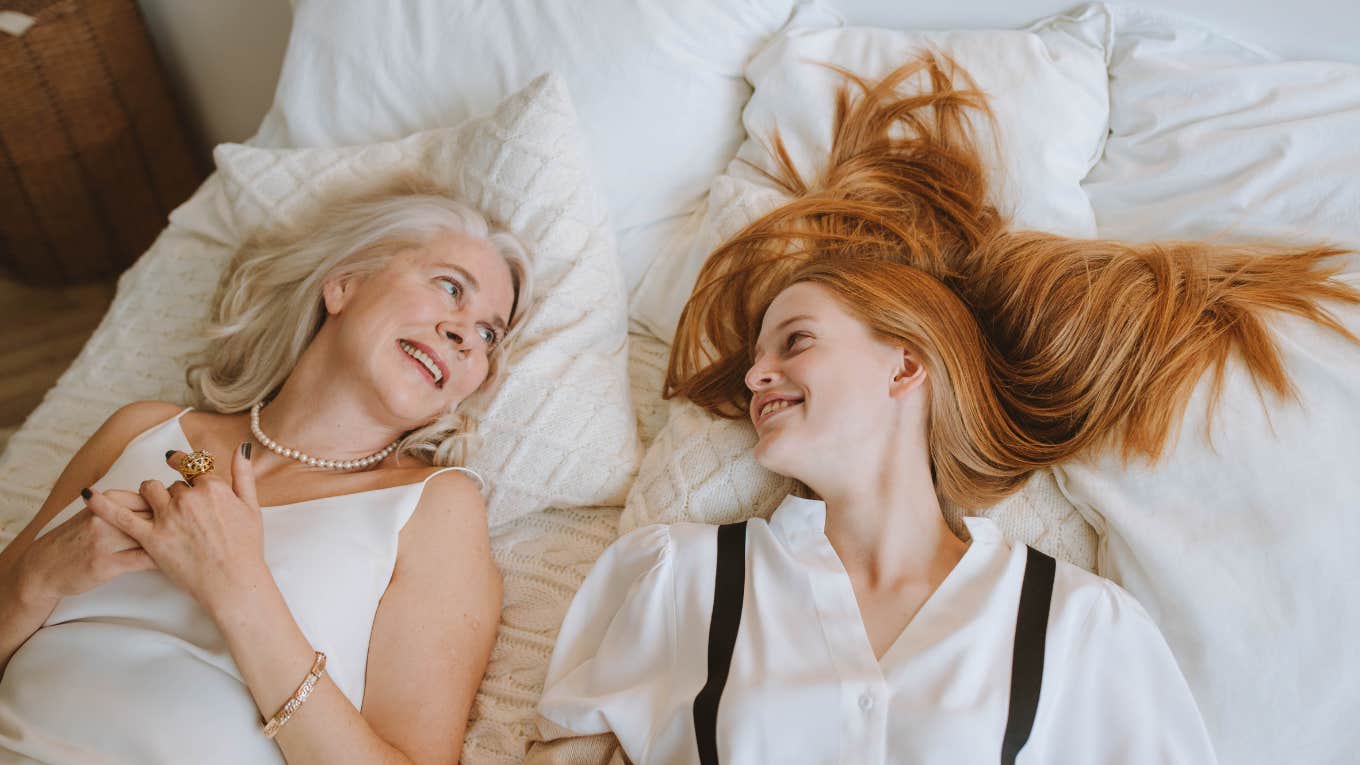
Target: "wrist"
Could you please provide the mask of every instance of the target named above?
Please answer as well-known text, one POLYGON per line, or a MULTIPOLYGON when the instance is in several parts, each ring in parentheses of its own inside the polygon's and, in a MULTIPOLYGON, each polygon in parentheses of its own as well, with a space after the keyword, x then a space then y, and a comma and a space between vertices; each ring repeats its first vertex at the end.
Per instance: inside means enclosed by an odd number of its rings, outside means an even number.
POLYGON ((20 558, 4 578, 4 588, 15 604, 25 611, 42 611, 49 614, 60 600, 62 596, 41 573, 24 558, 20 558))
POLYGON ((272 574, 262 561, 258 566, 252 567, 233 576, 224 578, 217 590, 205 594, 200 600, 205 609, 225 633, 231 624, 238 623, 261 610, 262 605, 271 599, 282 597, 272 574))

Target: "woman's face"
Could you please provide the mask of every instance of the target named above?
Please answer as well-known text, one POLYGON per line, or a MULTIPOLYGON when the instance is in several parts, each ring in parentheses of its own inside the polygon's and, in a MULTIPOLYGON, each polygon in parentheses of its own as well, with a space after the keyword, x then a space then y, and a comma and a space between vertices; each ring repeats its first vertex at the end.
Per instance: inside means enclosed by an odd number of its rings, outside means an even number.
POLYGON ((753 395, 749 410, 758 438, 754 457, 766 468, 812 485, 854 474, 857 466, 873 460, 873 450, 886 447, 901 413, 900 401, 905 378, 909 382, 923 376, 910 353, 876 338, 862 321, 846 310, 827 288, 813 283, 798 283, 781 292, 766 311, 755 350, 754 362, 745 379, 753 395))
POLYGON ((408 429, 425 424, 453 408, 479 388, 488 375, 490 355, 504 337, 514 300, 512 274, 504 258, 483 241, 466 235, 449 233, 438 237, 426 247, 396 253, 379 272, 325 285, 328 323, 334 322, 345 375, 357 371, 370 379, 386 406, 408 429))

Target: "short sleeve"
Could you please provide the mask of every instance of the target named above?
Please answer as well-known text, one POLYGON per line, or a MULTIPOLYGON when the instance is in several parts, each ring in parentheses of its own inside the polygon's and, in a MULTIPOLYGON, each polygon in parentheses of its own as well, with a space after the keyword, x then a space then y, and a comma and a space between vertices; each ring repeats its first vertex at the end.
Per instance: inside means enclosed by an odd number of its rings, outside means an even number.
POLYGON ((1061 667, 1052 700, 1042 697, 1035 732, 1042 723, 1046 745, 1024 748, 1017 762, 1125 765, 1156 763, 1167 765, 1211 765, 1217 761, 1203 719, 1171 651, 1156 625, 1133 597, 1110 581, 1098 580, 1086 620, 1073 635, 1064 656, 1049 652, 1045 662, 1056 662, 1061 667))
POLYGON ((584 582, 567 612, 549 665, 544 692, 538 706, 539 713, 549 721, 580 736, 613 732, 626 752, 643 753, 666 703, 674 668, 675 608, 672 585, 673 573, 669 528, 658 525, 641 528, 620 538, 605 551, 584 582))

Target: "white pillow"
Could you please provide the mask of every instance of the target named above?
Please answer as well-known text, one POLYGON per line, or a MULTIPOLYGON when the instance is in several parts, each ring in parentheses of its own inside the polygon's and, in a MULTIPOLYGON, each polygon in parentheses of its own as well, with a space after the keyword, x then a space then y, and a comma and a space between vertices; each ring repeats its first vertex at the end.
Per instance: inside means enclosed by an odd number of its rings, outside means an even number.
POLYGON ((1360 65, 1317 61, 1283 61, 1184 20, 1133 8, 1111 10, 1115 36, 1110 55, 1110 134, 1103 157, 1083 184, 1092 202, 1101 237, 1141 240, 1166 237, 1327 241, 1360 248, 1360 98, 1360 65))
MULTIPOLYGON (((790 25, 753 58, 746 71, 755 91, 742 116, 749 135, 726 174, 766 187, 770 183, 742 160, 772 171, 776 166, 765 145, 776 124, 791 156, 805 178, 815 177, 825 164, 830 148, 834 93, 844 78, 820 64, 834 63, 873 81, 922 51, 933 49, 951 56, 987 93, 998 130, 995 134, 983 121, 974 122, 992 186, 992 201, 1011 216, 1017 226, 1076 236, 1094 236, 1096 222, 1080 183, 1099 156, 1107 128, 1107 80, 1103 42, 1108 19, 1104 7, 1090 6, 1074 16, 1054 17, 1023 31, 907 32, 872 28, 839 28, 824 7, 802 5, 790 25)), ((632 316, 659 338, 672 339, 681 311, 714 239, 701 235, 684 256, 656 259, 633 296, 632 316)))
MULTIPOLYGON (((1272 323, 1300 401, 1261 400, 1237 359, 1230 362, 1222 401, 1212 415, 1212 443, 1205 441, 1207 378, 1200 383, 1172 448, 1155 464, 1123 465, 1114 453, 1095 454, 1056 471, 1064 490, 1101 534, 1098 569, 1133 593, 1159 624, 1193 689, 1223 763, 1351 762, 1360 744, 1354 713, 1360 694, 1360 668, 1352 659, 1360 614, 1360 349, 1334 334, 1290 316, 1272 323)), ((1111 133, 1104 158, 1086 182, 1103 236, 1145 239, 1186 237, 1315 241, 1325 239, 1360 247, 1360 67, 1348 64, 1279 61, 1187 22, 1132 9, 1116 10, 1111 62, 1111 133)), ((1343 317, 1352 332, 1360 333, 1360 309, 1346 308, 1343 317)))
POLYGON ((110 312, 77 359, 0 456, 0 513, 6 538, 33 515, 67 459, 114 408, 137 398, 185 399, 184 360, 203 347, 199 335, 223 266, 241 240, 259 226, 287 218, 323 193, 407 170, 423 170, 453 193, 508 225, 525 240, 532 252, 537 292, 518 343, 510 348, 507 376, 479 420, 482 443, 468 463, 489 480, 488 508, 492 525, 544 508, 620 504, 631 482, 640 454, 627 380, 625 299, 604 211, 592 191, 579 148, 572 108, 561 80, 547 75, 503 103, 493 114, 456 128, 417 134, 401 141, 341 149, 271 150, 224 144, 215 154, 221 168, 199 193, 172 216, 172 225, 124 277, 110 312))
POLYGON ((395 138, 415 131, 453 125, 485 111, 544 71, 560 72, 570 87, 597 179, 618 229, 630 284, 634 283, 669 232, 647 233, 646 227, 689 213, 744 139, 739 112, 751 92, 741 73, 753 49, 787 22, 794 0, 754 0, 737 4, 721 0, 594 0, 588 3, 545 0, 401 0, 295 0, 293 28, 274 103, 252 143, 276 147, 356 144, 395 138))
MULTIPOLYGON (((1098 571, 1129 589, 1159 625, 1193 690, 1222 763, 1350 762, 1360 744, 1354 709, 1360 694, 1360 668, 1352 659, 1360 624, 1360 400, 1360 348, 1337 334, 1290 316, 1273 322, 1285 366, 1298 390, 1298 402, 1260 395, 1237 358, 1229 362, 1222 398, 1212 415, 1211 438, 1205 439, 1209 375, 1198 385, 1173 447, 1156 463, 1123 464, 1115 452, 1102 452, 1062 466, 1055 471, 1063 490, 1099 534, 1098 571)), ((1338 310, 1352 333, 1360 333, 1360 308, 1338 310)))

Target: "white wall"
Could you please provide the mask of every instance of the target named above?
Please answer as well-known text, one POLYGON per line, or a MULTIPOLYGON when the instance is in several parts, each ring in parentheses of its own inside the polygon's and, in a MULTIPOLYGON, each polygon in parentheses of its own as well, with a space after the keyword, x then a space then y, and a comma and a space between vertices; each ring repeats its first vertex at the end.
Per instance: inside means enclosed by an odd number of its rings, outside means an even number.
MULTIPOLYGON (((251 136, 270 105, 291 26, 291 6, 287 0, 138 0, 191 124, 207 147, 223 141, 241 141, 251 136)), ((1324 58, 1360 62, 1360 1, 1342 0, 1135 0, 1136 4, 1170 10, 1194 17, 1246 42, 1254 43, 1290 58, 1324 58)), ((824 0, 855 24, 939 29, 954 28, 1015 27, 1080 4, 1074 0, 824 0)), ((403 2, 409 0, 363 0, 369 2, 403 2)))
POLYGON ((292 12, 288 0, 137 0, 190 125, 205 150, 218 143, 243 141, 252 135, 271 104, 291 26, 292 12))

